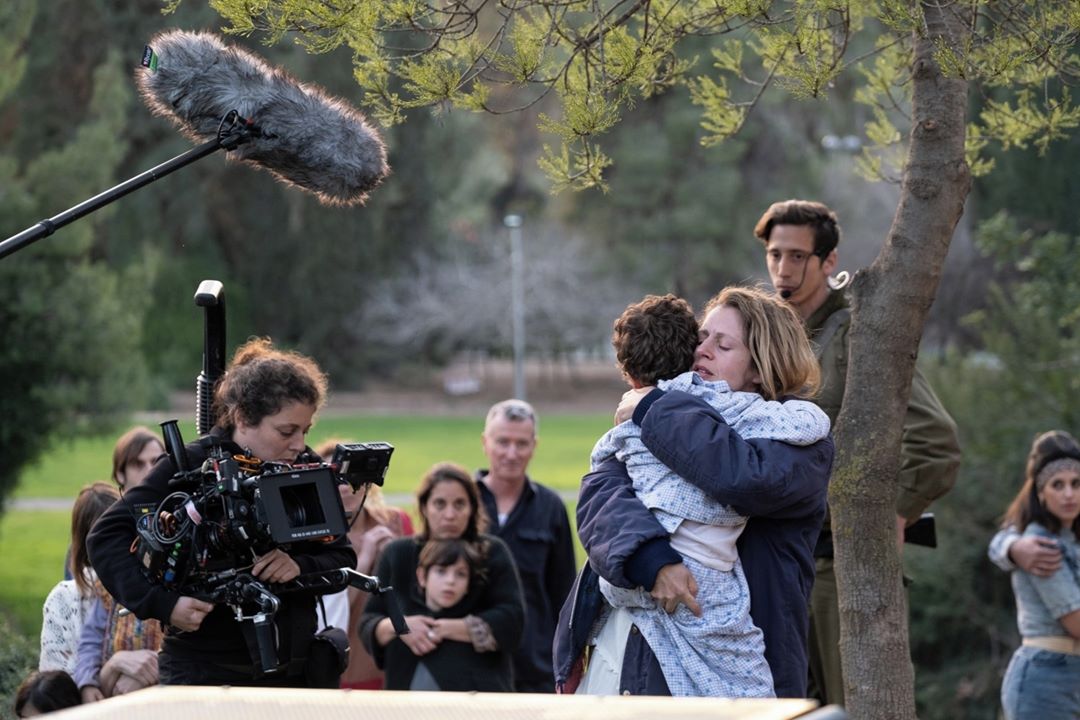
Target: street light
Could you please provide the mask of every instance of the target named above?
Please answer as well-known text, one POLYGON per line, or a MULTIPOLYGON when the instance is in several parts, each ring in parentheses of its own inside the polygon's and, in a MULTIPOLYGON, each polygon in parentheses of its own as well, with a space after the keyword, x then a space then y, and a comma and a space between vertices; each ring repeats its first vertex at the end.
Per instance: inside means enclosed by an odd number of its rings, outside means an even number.
POLYGON ((510 237, 512 328, 512 339, 514 374, 514 397, 526 401, 526 388, 524 368, 525 350, 525 330, 522 240, 522 216, 515 214, 504 216, 504 224, 509 230, 510 237))

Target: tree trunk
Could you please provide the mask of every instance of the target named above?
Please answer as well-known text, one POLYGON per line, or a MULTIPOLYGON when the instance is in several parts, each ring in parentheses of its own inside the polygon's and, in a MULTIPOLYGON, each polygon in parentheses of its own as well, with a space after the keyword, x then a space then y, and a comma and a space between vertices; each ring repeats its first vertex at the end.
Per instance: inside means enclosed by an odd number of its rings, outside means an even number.
POLYGON ((902 566, 895 538, 895 512, 902 427, 923 326, 937 289, 944 260, 971 183, 964 153, 967 83, 963 78, 944 77, 932 54, 940 41, 956 48, 969 33, 958 8, 947 3, 923 3, 925 24, 916 37, 912 71, 913 93, 913 122, 899 203, 886 243, 873 265, 855 276, 851 292, 853 312, 850 336, 850 356, 844 403, 836 426, 837 456, 829 496, 831 506, 841 622, 841 645, 847 709, 852 718, 915 718, 914 673, 910 659, 906 595, 902 585, 902 566))

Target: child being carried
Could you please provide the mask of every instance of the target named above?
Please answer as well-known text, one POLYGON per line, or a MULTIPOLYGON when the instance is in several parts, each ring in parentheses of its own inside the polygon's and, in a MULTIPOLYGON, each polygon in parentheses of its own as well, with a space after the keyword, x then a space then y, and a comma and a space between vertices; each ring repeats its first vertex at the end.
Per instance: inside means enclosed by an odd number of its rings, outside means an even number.
MULTIPOLYGON (((725 290, 708 303, 700 330, 688 303, 672 295, 650 296, 628 307, 615 323, 612 340, 622 372, 634 389, 654 385, 665 391, 683 391, 707 401, 738 435, 808 446, 828 436, 831 422, 821 409, 805 400, 776 398, 813 393, 820 373, 801 324, 795 312, 758 289, 736 287, 725 290)), ((613 456, 625 463, 637 497, 654 513, 697 582, 702 615, 698 618, 683 605, 670 615, 643 589, 619 588, 601 579, 601 591, 613 608, 615 622, 602 623, 606 631, 636 625, 655 654, 673 696, 773 697, 772 675, 765 660, 763 634, 751 621, 749 591, 735 545, 748 519, 732 508, 716 501, 666 467, 650 453, 641 440, 641 427, 629 420, 610 430, 596 443, 591 458, 593 468, 613 456)), ((606 642, 602 631, 594 651, 593 661, 619 669, 626 636, 606 642)))

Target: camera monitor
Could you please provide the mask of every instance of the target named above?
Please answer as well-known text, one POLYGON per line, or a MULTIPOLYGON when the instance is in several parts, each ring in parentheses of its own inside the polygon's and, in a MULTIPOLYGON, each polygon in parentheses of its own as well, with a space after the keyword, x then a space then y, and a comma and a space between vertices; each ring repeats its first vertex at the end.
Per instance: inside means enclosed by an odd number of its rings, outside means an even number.
POLYGON ((394 447, 387 442, 369 442, 365 443, 337 444, 331 463, 338 471, 341 477, 356 491, 365 484, 383 485, 385 477, 394 447))
POLYGON ((258 478, 261 503, 266 513, 266 521, 272 538, 276 544, 285 544, 299 541, 314 540, 341 535, 347 531, 347 522, 334 475, 328 467, 314 468, 264 474, 258 478))

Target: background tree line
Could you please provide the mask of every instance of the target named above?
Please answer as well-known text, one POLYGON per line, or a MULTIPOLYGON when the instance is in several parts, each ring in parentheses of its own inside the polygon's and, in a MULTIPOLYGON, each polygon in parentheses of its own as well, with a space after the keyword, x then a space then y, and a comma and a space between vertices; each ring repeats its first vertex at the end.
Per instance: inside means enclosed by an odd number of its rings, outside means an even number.
MULTIPOLYGON (((199 365, 199 317, 189 298, 199 279, 216 277, 227 287, 231 344, 256 332, 314 355, 331 372, 336 388, 359 387, 417 362, 436 366, 469 349, 505 355, 510 345, 504 214, 523 213, 528 224, 530 347, 536 351, 604 348, 612 317, 646 292, 676 292, 699 304, 724 284, 762 277, 761 250, 749 232, 762 208, 776 198, 818 197, 839 210, 845 233, 841 264, 849 270, 869 262, 895 203, 895 189, 852 179, 852 159, 823 149, 822 135, 858 133, 865 113, 841 81, 825 113, 795 100, 765 96, 754 121, 732 142, 704 149, 699 115, 680 88, 642 100, 608 136, 608 191, 552 195, 535 162, 542 150, 534 129, 537 113, 482 120, 460 111, 416 111, 401 125, 385 130, 393 173, 363 209, 327 209, 259 173, 210 157, 0 262, 0 366, 6 389, 0 400, 0 497, 7 497, 19 469, 55 439, 161 401, 172 388, 188 388, 199 365)), ((1036 431, 1059 426, 1075 432, 1078 284, 1068 271, 1080 224, 1071 206, 1079 181, 1069 171, 1080 147, 1075 137, 1052 144, 1054 163, 1027 152, 993 152, 997 172, 976 182, 962 227, 979 243, 955 243, 926 336, 923 358, 959 426, 965 454, 961 480, 939 508, 942 551, 912 554, 912 637, 925 717, 988 717, 996 706, 997 682, 1016 639, 1007 579, 984 561, 988 535, 1018 481, 1026 443, 1036 431)), ((130 76, 145 41, 163 27, 218 28, 217 13, 190 1, 164 19, 158 2, 15 2, 0 10, 0 234, 6 236, 190 147, 134 98, 130 76)), ((281 44, 269 48, 247 43, 270 61, 354 101, 358 92, 345 54, 311 55, 281 44)), ((704 37, 679 50, 687 61, 712 47, 704 37)))

